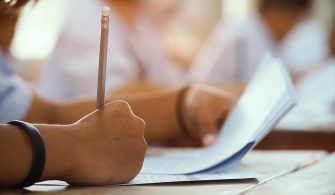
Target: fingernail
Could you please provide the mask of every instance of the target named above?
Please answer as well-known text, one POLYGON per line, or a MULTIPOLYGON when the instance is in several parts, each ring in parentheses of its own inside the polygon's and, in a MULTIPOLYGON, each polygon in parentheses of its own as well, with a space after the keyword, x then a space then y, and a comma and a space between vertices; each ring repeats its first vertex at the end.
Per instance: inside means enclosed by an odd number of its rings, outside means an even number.
POLYGON ((216 135, 214 134, 208 134, 204 136, 202 140, 204 145, 207 146, 209 146, 215 143, 216 139, 216 135))

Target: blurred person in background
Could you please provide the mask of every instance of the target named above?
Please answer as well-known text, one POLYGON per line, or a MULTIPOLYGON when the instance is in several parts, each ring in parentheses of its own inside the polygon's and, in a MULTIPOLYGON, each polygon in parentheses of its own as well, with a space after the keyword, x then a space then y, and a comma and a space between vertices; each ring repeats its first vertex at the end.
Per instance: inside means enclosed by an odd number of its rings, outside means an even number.
MULTIPOLYGON (((115 99, 127 99, 129 104, 123 101, 113 101, 102 108, 94 111, 95 99, 71 101, 60 103, 53 102, 43 98, 34 92, 21 78, 16 75, 7 59, 10 55, 9 47, 15 34, 16 23, 21 9, 29 0, 13 0, 11 1, 0 1, 0 125, 0 187, 18 187, 26 187, 27 184, 22 184, 29 172, 29 168, 39 166, 33 161, 45 155, 45 165, 41 167, 41 176, 36 174, 38 181, 49 180, 63 180, 76 185, 99 185, 129 182, 138 174, 142 166, 146 150, 146 139, 150 143, 163 143, 168 139, 184 135, 198 139, 205 145, 209 145, 215 142, 217 132, 225 116, 234 103, 232 95, 212 87, 206 86, 191 86, 190 88, 165 90, 158 93, 148 93, 135 96, 119 97, 115 96, 107 100, 109 102, 115 99), (29 132, 34 131, 40 137, 30 141, 24 129, 12 124, 4 124, 13 120, 21 120, 28 121, 29 132), (44 143, 42 156, 32 156, 37 153, 31 146, 31 141, 36 144, 36 139, 38 139, 44 143), (134 114, 129 105, 130 103, 135 112, 146 120, 146 129, 144 134, 144 121, 134 114), (35 127, 39 130, 31 130, 35 127)), ((29 180, 29 184, 36 181, 29 180)))
POLYGON ((297 94, 299 98, 299 104, 292 111, 288 116, 284 118, 280 125, 283 127, 304 127, 308 128, 309 127, 321 129, 331 129, 335 124, 335 86, 334 88, 335 80, 335 16, 329 32, 328 47, 329 45, 330 54, 328 58, 322 63, 304 75, 297 84, 297 94))
POLYGON ((197 0, 184 0, 177 4, 170 0, 144 0, 148 2, 146 7, 148 11, 145 13, 150 13, 154 12, 152 18, 160 18, 155 24, 158 28, 158 30, 165 44, 167 52, 171 58, 178 62, 179 65, 183 67, 183 69, 187 70, 191 67, 193 59, 197 55, 198 51, 206 40, 212 29, 221 18, 222 16, 222 0, 213 0, 209 1, 197 0))
POLYGON ((192 70, 190 72, 190 79, 195 82, 205 82, 226 87, 240 92, 251 77, 265 54, 269 53, 282 59, 288 67, 294 77, 297 77, 307 71, 313 66, 323 60, 327 54, 327 48, 324 44, 326 40, 326 32, 318 25, 313 22, 301 24, 308 15, 312 7, 312 0, 259 0, 257 7, 257 13, 243 21, 220 22, 214 30, 212 34, 202 50, 194 61, 192 70))
POLYGON ((141 169, 146 151, 146 143, 143 132, 144 128, 144 121, 135 115, 126 102, 116 101, 84 117, 91 110, 93 103, 78 102, 61 105, 53 104, 42 99, 33 93, 24 81, 19 78, 13 71, 11 65, 7 63, 7 58, 10 54, 8 49, 14 36, 16 23, 20 10, 29 0, 0 1, 0 117, 0 188, 13 187, 26 187, 37 181, 55 179, 67 181, 71 184, 84 185, 92 185, 127 182, 136 176, 141 169), (20 121, 12 120, 23 120, 35 122, 34 125, 20 121), (72 116, 67 113, 67 108, 71 110, 72 116), (63 125, 50 125, 45 123, 59 124, 63 125), (3 122, 12 121, 8 125, 3 122), (20 123, 27 124, 24 128, 20 123), (122 173, 117 172, 122 169, 122 173))
POLYGON ((145 0, 132 0, 128 1, 116 0, 72 0, 67 10, 67 14, 54 51, 50 59, 46 63, 38 85, 38 91, 43 96, 55 100, 63 100, 71 98, 95 96, 96 92, 97 70, 100 35, 100 17, 101 7, 106 4, 111 6, 112 10, 111 15, 106 81, 106 88, 108 92, 119 92, 136 91, 146 89, 154 89, 158 86, 183 86, 185 71, 181 69, 179 65, 167 55, 163 43, 158 34, 155 27, 155 22, 161 22, 177 7, 178 1, 172 1, 158 9, 164 11, 160 15, 157 10, 148 11, 149 2, 145 0))
MULTIPOLYGON (((184 88, 168 88, 155 92, 145 93, 130 95, 114 95, 105 100, 109 102, 113 100, 123 99, 128 101, 135 113, 141 116, 146 122, 146 127, 145 136, 149 143, 164 143, 169 140, 185 134, 182 127, 179 122, 182 117, 187 129, 191 129, 187 135, 195 138, 195 140, 200 139, 200 142, 207 143, 211 140, 214 141, 215 134, 219 128, 219 121, 223 121, 223 118, 234 103, 234 96, 228 93, 212 87, 203 85, 194 86, 184 88), (206 137, 208 132, 209 138, 202 140, 203 136, 206 137), (204 134, 199 132, 206 132, 204 134)), ((62 102, 56 102, 42 97, 37 93, 14 72, 7 58, 11 55, 8 48, 14 36, 18 16, 17 12, 4 13, 0 12, 0 27, 1 29, 0 40, 0 122, 3 123, 12 120, 24 120, 29 122, 53 124, 72 124, 95 109, 95 98, 82 98, 70 101, 62 102)), ((19 0, 15 5, 21 7, 21 3, 25 4, 28 0, 19 0)), ((1 3, 6 3, 0 0, 1 3)))

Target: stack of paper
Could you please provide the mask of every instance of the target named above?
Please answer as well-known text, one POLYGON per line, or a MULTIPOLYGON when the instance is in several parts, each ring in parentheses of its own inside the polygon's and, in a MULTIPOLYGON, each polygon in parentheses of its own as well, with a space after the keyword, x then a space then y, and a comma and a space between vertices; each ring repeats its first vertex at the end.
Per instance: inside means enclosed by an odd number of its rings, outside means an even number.
MULTIPOLYGON (((185 181, 193 181, 195 177, 205 179, 209 176, 211 180, 215 179, 239 179, 250 178, 251 174, 240 174, 242 169, 235 167, 245 155, 249 151, 265 136, 269 133, 282 118, 294 107, 297 102, 292 82, 286 69, 280 60, 267 56, 262 62, 254 76, 245 91, 227 119, 220 131, 218 140, 213 146, 181 153, 146 157, 140 175, 134 179, 133 184, 153 183, 185 181)), ((248 173, 244 169, 242 173, 248 173)))

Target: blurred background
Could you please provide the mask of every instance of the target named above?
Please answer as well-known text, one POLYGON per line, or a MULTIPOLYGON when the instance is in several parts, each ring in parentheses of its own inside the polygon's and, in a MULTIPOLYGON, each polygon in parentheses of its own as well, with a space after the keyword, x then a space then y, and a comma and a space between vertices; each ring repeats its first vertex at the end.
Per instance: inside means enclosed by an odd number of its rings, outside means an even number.
POLYGON ((18 21, 15 36, 10 48, 15 69, 22 77, 33 84, 40 93, 50 99, 63 100, 75 97, 94 96, 96 89, 96 78, 100 24, 100 9, 105 3, 112 6, 110 42, 109 69, 110 75, 107 79, 107 86, 112 92, 123 91, 133 91, 151 88, 146 85, 137 86, 144 81, 154 86, 171 85, 180 86, 190 82, 205 82, 224 87, 240 94, 265 53, 272 53, 284 61, 291 73, 297 88, 300 104, 280 125, 284 128, 308 128, 312 125, 322 129, 334 129, 335 125, 335 56, 334 0, 310 1, 298 0, 286 1, 266 0, 158 0, 131 0, 127 1, 113 0, 100 1, 84 0, 41 0, 26 6, 18 21))
MULTIPOLYGON (((256 0, 212 0, 208 1, 198 0, 182 0, 182 5, 169 19, 169 24, 162 29, 161 34, 166 42, 166 44, 184 64, 189 65, 192 60, 205 41, 217 22, 221 20, 227 21, 246 18, 255 12, 255 8, 256 0)), ((41 66, 40 62, 49 58, 55 47, 57 37, 65 17, 66 10, 71 1, 65 0, 52 1, 48 0, 41 0, 35 6, 31 5, 26 7, 24 12, 20 18, 17 29, 17 33, 11 48, 12 54, 18 59, 26 61, 25 66, 30 67, 20 73, 29 80, 34 80, 38 77, 41 66)), ((329 25, 332 20, 334 3, 332 0, 326 0, 320 1, 314 0, 314 4, 312 13, 310 17, 324 25, 329 25)), ((159 7, 170 2, 166 0, 146 0, 151 3, 153 7, 159 7)))

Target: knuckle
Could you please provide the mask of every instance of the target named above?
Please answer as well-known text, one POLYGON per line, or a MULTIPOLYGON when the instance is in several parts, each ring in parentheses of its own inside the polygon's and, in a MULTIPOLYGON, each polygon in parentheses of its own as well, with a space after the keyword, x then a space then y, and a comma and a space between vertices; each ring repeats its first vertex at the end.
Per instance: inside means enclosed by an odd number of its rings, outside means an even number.
POLYGON ((145 125, 146 125, 144 120, 141 118, 135 115, 134 114, 133 119, 135 124, 137 128, 141 129, 142 131, 144 129, 145 125))
POLYGON ((147 144, 144 138, 141 138, 140 143, 139 142, 136 146, 135 152, 137 156, 137 157, 141 162, 144 158, 146 153, 147 148, 147 144))
POLYGON ((128 124, 130 125, 130 129, 131 129, 135 130, 136 134, 135 132, 136 135, 143 134, 145 126, 145 121, 141 118, 137 116, 133 113, 132 113, 127 117, 128 119, 128 124))
POLYGON ((144 158, 146 152, 148 147, 146 140, 143 138, 142 147, 143 147, 142 151, 144 155, 143 158, 144 158))
POLYGON ((119 111, 124 111, 122 112, 128 111, 129 113, 131 109, 129 105, 126 101, 121 100, 117 100, 112 102, 114 108, 118 110, 119 111))
POLYGON ((137 160, 141 165, 145 157, 148 145, 147 147, 147 143, 144 137, 143 136, 140 140, 140 142, 136 145, 136 149, 135 151, 137 160))
POLYGON ((124 124, 125 127, 130 130, 134 130, 135 129, 137 131, 131 131, 133 132, 137 132, 136 135, 140 134, 144 134, 143 133, 145 126, 145 121, 141 118, 134 114, 130 106, 126 101, 118 100, 113 102, 114 106, 114 110, 118 117, 117 117, 120 123, 124 124))

